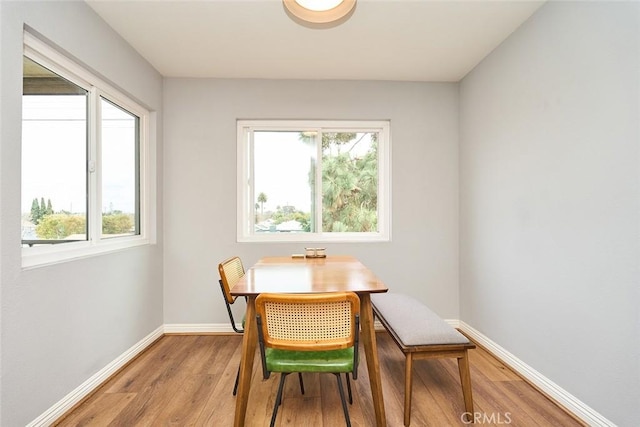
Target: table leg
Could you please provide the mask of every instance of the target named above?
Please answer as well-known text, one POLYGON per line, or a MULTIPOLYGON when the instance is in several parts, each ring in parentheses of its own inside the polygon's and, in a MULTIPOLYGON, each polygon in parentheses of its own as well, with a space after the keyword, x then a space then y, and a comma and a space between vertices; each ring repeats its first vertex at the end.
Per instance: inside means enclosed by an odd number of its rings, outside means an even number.
POLYGON ((255 356, 257 337, 257 327, 255 317, 255 296, 250 296, 247 298, 246 319, 242 347, 242 351, 238 392, 236 398, 236 402, 234 423, 234 427, 243 427, 245 423, 245 418, 251 382, 251 378, 253 370, 253 364, 255 356))
POLYGON ((362 340, 364 347, 370 382, 370 387, 372 392, 373 402, 376 418, 376 423, 377 427, 382 427, 386 426, 386 421, 381 380, 374 325, 373 312, 369 293, 360 294, 361 310, 361 326, 362 340))

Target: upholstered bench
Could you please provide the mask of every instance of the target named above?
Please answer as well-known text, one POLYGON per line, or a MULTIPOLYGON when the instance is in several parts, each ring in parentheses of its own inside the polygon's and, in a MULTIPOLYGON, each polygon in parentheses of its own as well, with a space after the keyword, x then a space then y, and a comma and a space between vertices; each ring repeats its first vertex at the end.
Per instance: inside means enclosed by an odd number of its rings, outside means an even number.
POLYGON ((473 408, 472 391, 467 351, 476 347, 467 338, 435 314, 425 305, 416 299, 406 295, 391 292, 370 295, 375 315, 384 326, 400 349, 405 355, 405 376, 404 425, 409 427, 411 414, 412 372, 413 360, 435 358, 454 357, 458 358, 458 366, 462 388, 466 414, 468 422, 473 422, 473 408))

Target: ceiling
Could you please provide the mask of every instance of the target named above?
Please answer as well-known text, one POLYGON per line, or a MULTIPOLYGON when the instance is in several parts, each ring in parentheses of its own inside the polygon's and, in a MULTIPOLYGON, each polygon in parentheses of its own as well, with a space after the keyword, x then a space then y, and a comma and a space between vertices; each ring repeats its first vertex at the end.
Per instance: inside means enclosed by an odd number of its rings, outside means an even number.
POLYGON ((86 0, 97 13, 165 77, 220 78, 378 80, 455 82, 461 79, 540 7, 545 0, 526 1, 478 0, 359 0, 350 19, 334 28, 309 28, 296 23, 286 14, 281 0, 86 0))

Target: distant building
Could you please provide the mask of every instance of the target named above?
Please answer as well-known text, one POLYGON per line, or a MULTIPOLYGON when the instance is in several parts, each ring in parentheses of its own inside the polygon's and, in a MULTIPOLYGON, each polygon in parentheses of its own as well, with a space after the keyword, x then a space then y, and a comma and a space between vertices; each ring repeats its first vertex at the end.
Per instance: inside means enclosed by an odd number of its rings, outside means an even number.
POLYGON ((278 232, 298 232, 303 231, 302 225, 297 221, 295 220, 290 220, 277 225, 276 228, 278 232))
POLYGON ((255 225, 255 231, 258 232, 299 232, 304 231, 302 225, 298 221, 294 220, 287 221, 276 225, 272 219, 269 219, 256 224, 255 225))

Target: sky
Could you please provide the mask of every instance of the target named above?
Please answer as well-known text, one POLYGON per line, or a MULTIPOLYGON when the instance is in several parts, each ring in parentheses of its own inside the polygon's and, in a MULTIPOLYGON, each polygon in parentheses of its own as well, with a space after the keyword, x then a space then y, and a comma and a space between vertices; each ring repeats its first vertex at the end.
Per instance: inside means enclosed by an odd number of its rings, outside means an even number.
MULTIPOLYGON (((86 212, 86 179, 87 157, 86 97, 81 95, 47 96, 23 96, 22 187, 21 209, 24 214, 30 212, 33 198, 51 200, 54 211, 64 210, 76 213, 86 212)), ((135 167, 135 121, 131 115, 103 100, 101 104, 103 122, 102 145, 103 212, 117 209, 126 212, 133 212, 135 204, 135 167)))
POLYGON ((311 191, 309 185, 309 173, 315 154, 315 148, 299 140, 299 131, 293 132, 255 132, 254 137, 254 165, 255 173, 256 197, 263 191, 267 196, 267 201, 264 205, 264 211, 275 211, 277 206, 294 206, 298 210, 309 212, 311 204, 311 191))
MULTIPOLYGON (((309 186, 309 173, 315 163, 315 159, 317 155, 315 145, 300 140, 300 131, 284 131, 280 132, 254 131, 254 140, 255 198, 263 191, 267 196, 267 201, 264 205, 264 211, 275 211, 277 206, 293 206, 298 210, 309 212, 311 204, 312 192, 309 186)), ((354 140, 359 142, 348 146, 352 156, 363 155, 371 149, 371 138, 369 133, 358 133, 354 140)))

